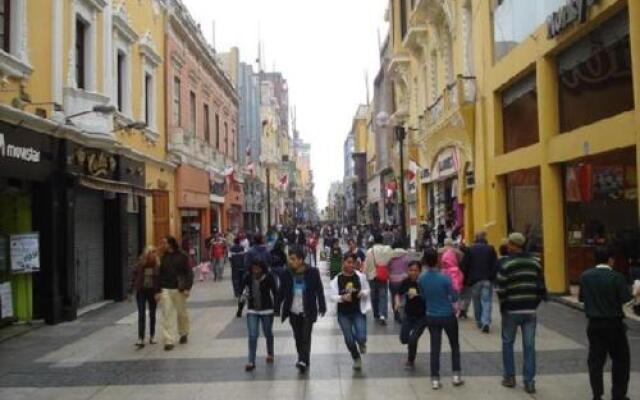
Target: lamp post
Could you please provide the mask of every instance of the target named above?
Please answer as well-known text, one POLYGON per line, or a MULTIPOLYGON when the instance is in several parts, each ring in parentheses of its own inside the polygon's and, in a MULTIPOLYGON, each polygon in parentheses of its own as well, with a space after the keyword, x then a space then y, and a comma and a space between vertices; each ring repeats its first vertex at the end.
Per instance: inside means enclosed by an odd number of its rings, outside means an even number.
POLYGON ((400 194, 399 215, 401 231, 401 237, 404 246, 406 244, 407 232, 406 228, 405 211, 405 206, 404 179, 405 181, 404 172, 404 141, 406 137, 406 131, 404 127, 400 125, 394 127, 395 137, 399 144, 400 172, 400 194))

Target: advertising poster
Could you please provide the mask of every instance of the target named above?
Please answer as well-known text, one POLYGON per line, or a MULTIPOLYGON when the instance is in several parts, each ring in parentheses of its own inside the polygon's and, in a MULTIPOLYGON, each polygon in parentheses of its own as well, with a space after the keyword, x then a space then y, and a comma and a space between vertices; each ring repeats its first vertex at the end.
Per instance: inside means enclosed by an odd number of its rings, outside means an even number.
POLYGON ((28 273, 37 272, 40 270, 39 249, 39 233, 31 233, 27 234, 10 235, 10 251, 11 269, 13 273, 28 273))

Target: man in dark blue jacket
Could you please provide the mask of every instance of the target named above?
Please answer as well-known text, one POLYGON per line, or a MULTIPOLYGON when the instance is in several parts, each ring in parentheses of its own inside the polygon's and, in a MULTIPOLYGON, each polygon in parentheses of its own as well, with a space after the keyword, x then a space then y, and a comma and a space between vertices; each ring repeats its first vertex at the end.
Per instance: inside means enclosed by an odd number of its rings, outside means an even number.
POLYGON ((471 287, 474 312, 477 327, 487 334, 490 330, 492 309, 493 283, 496 277, 498 261, 496 251, 487 241, 485 232, 479 232, 476 235, 474 244, 467 249, 464 260, 465 267, 466 271, 465 282, 471 287))
POLYGON ((270 271, 272 265, 272 261, 270 253, 267 246, 265 244, 264 237, 260 234, 256 234, 254 240, 254 245, 247 253, 245 259, 244 265, 249 266, 254 265, 256 261, 260 261, 264 263, 270 271))
POLYGON ((323 286, 318 269, 308 267, 304 262, 304 250, 299 247, 293 247, 289 252, 289 269, 282 275, 280 293, 282 302, 281 313, 283 322, 288 318, 293 330, 298 356, 298 361, 296 365, 300 372, 305 373, 310 364, 311 337, 313 325, 317 319, 318 315, 323 316, 326 312, 326 304, 323 286))

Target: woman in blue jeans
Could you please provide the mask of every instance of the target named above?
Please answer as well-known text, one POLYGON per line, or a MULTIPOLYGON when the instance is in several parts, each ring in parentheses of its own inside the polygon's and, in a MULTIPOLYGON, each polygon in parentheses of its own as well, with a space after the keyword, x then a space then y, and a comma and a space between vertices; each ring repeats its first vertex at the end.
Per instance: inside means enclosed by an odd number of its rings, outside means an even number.
POLYGON ((441 388, 440 377, 440 359, 442 336, 443 329, 449 340, 452 358, 453 386, 459 386, 464 383, 461 377, 461 367, 458 324, 453 304, 458 300, 450 277, 440 272, 438 265, 438 254, 436 250, 431 248, 424 251, 424 261, 428 270, 419 277, 419 287, 425 302, 426 316, 425 323, 429 330, 431 337, 430 366, 431 367, 432 389, 437 390, 441 388))
POLYGON ((278 315, 278 308, 279 300, 276 280, 270 272, 264 262, 256 260, 250 268, 250 273, 245 276, 242 287, 242 291, 241 302, 246 302, 247 310, 248 345, 249 349, 248 362, 245 367, 246 372, 254 371, 255 367, 257 347, 257 342, 259 334, 259 325, 262 325, 263 332, 266 339, 267 353, 266 363, 271 365, 274 361, 274 338, 272 330, 274 315, 278 315))
POLYGON ((370 289, 366 276, 355 269, 356 255, 351 252, 344 255, 342 266, 342 272, 335 276, 331 282, 331 300, 337 303, 337 311, 338 321, 344 337, 345 343, 352 356, 354 370, 359 372, 362 368, 361 355, 365 353, 367 337, 366 326, 366 314, 372 306, 369 299, 370 289))

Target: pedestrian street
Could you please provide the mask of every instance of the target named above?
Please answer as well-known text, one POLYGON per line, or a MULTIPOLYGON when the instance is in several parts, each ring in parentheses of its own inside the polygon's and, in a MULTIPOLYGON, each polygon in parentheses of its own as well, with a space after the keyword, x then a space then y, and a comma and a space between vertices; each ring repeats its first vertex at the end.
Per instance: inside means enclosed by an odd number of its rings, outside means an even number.
MULTIPOLYGON (((111 304, 83 316, 74 322, 42 327, 0 344, 0 400, 81 399, 231 399, 505 399, 590 399, 586 359, 587 355, 584 317, 580 312, 552 302, 541 307, 537 335, 538 374, 536 395, 530 396, 523 391, 520 376, 516 390, 501 387, 501 364, 499 320, 495 321, 489 334, 480 333, 473 321, 461 321, 460 332, 464 386, 454 388, 451 383, 448 343, 444 340, 441 390, 435 393, 430 386, 428 360, 429 334, 425 333, 420 342, 415 372, 405 372, 406 349, 398 340, 399 326, 390 321, 388 326, 377 325, 368 317, 368 352, 363 357, 363 372, 352 371, 352 362, 332 311, 318 321, 313 332, 311 367, 306 375, 300 375, 294 367, 296 352, 289 324, 275 323, 275 363, 271 367, 265 364, 264 338, 259 339, 257 369, 249 374, 243 368, 247 358, 246 319, 235 318, 236 306, 229 281, 227 277, 221 282, 197 282, 188 303, 192 326, 188 344, 178 346, 171 352, 164 352, 160 344, 135 350, 137 316, 132 303, 111 304)), ((630 394, 640 393, 640 362, 633 356, 630 394)), ((630 327, 631 354, 637 354, 640 347, 640 326, 634 323, 630 327)), ((517 365, 520 373, 521 358, 518 350, 517 365)), ((326 263, 321 263, 320 268, 326 273, 326 263)), ((604 380, 608 386, 609 373, 604 380)), ((323 274, 326 288, 327 276, 323 274)))

